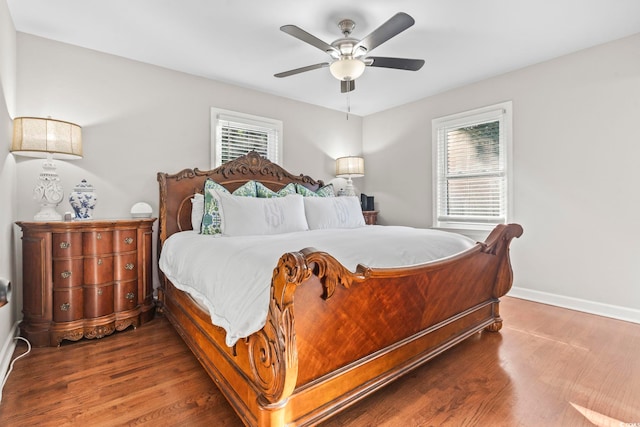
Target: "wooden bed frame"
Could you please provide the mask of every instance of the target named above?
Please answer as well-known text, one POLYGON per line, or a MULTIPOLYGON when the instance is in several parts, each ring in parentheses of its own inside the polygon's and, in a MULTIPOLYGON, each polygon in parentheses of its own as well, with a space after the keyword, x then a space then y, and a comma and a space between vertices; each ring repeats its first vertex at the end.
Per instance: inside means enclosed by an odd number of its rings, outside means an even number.
MULTIPOLYGON (((159 309, 171 322, 246 425, 255 426, 315 425, 420 365, 473 334, 483 330, 498 331, 503 323, 499 313, 499 298, 507 293, 513 282, 508 248, 512 239, 522 234, 521 225, 498 225, 485 241, 462 253, 445 259, 405 268, 377 269, 360 265, 354 273, 349 271, 328 254, 309 248, 296 252, 283 254, 273 272, 269 310, 265 327, 229 348, 225 343, 225 330, 211 324, 210 317, 185 293, 178 290, 160 272, 159 309)), ((195 192, 201 192, 205 181, 209 177, 232 191, 249 180, 257 180, 276 191, 291 182, 299 183, 314 191, 324 184, 304 175, 295 176, 253 152, 210 171, 186 169, 176 174, 158 173, 160 192, 158 256, 164 241, 173 233, 191 229, 191 198, 195 192)))

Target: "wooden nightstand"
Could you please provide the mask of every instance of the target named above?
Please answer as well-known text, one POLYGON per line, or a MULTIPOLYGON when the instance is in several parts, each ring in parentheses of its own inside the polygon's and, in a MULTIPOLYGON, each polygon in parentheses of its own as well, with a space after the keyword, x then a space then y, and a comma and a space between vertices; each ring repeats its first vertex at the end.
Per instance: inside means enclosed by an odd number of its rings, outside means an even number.
POLYGON ((368 225, 376 225, 377 223, 377 217, 378 211, 363 211, 363 214, 365 219, 365 223, 368 225))
POLYGON ((43 222, 16 222, 22 228, 23 288, 23 308, 24 318, 20 326, 21 334, 37 347, 59 345, 64 340, 78 340, 82 338, 99 338, 132 326, 136 327, 153 318, 155 309, 153 298, 152 267, 152 226, 155 218, 144 219, 43 222))

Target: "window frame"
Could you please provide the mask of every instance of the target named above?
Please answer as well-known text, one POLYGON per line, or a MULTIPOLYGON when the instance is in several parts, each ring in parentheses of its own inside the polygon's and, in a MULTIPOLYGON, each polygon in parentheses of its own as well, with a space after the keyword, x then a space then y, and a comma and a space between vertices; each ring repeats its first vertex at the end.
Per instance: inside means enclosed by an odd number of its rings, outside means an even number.
POLYGON ((283 122, 279 120, 213 107, 211 109, 211 139, 210 160, 211 170, 222 164, 221 153, 222 137, 219 132, 220 126, 220 121, 227 121, 246 126, 247 129, 264 128, 274 133, 275 140, 268 140, 267 159, 281 166, 283 158, 283 122))
POLYGON ((512 100, 463 112, 432 119, 432 158, 433 188, 432 199, 433 211, 432 224, 434 228, 458 230, 477 230, 481 231, 493 229, 497 224, 507 223, 511 221, 513 196, 512 157, 513 136, 512 131, 512 100), (440 200, 444 200, 440 193, 442 187, 441 183, 445 178, 444 171, 440 170, 442 152, 445 148, 446 141, 443 137, 445 129, 466 127, 495 121, 499 121, 500 131, 499 145, 500 149, 501 165, 504 171, 502 187, 503 207, 502 221, 478 221, 471 218, 467 219, 461 218, 456 219, 446 218, 441 213, 444 208, 440 204, 440 200))

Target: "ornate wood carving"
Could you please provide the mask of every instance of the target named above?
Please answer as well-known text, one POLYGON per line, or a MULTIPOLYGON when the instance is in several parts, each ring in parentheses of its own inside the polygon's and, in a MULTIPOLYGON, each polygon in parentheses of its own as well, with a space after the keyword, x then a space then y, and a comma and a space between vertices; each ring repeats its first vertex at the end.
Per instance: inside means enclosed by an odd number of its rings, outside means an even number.
POLYGON ((485 242, 479 242, 483 249, 483 252, 496 255, 502 250, 508 250, 508 244, 513 238, 520 237, 523 233, 523 228, 518 224, 498 224, 492 231, 487 238, 485 242))
POLYGON ((209 176, 217 174, 222 175, 225 179, 240 178, 250 175, 256 175, 274 178, 279 181, 287 179, 320 186, 324 183, 317 181, 310 177, 302 174, 295 176, 284 169, 280 166, 261 156, 257 152, 253 151, 245 155, 226 163, 211 171, 203 171, 195 169, 196 175, 205 175, 209 176))
POLYGON ((98 338, 102 338, 105 336, 112 334, 115 330, 115 323, 111 323, 104 325, 99 325, 92 328, 85 329, 84 336, 90 339, 98 338))
POLYGON ((293 297, 296 287, 311 276, 311 271, 308 267, 301 253, 287 253, 281 257, 274 271, 272 280, 271 295, 266 325, 258 332, 250 336, 247 340, 251 369, 255 382, 261 388, 261 398, 268 403, 275 403, 287 398, 294 390, 297 377, 298 366, 293 309, 293 297))
POLYGON ((140 322, 138 318, 129 318, 127 319, 117 320, 115 324, 116 331, 120 331, 124 330, 130 326, 134 326, 134 329, 138 327, 140 322))
POLYGON ((327 299, 331 297, 335 291, 336 287, 340 284, 348 289, 354 282, 361 282, 370 276, 371 269, 359 265, 355 274, 350 271, 341 264, 333 257, 325 252, 319 252, 312 248, 306 248, 301 251, 314 273, 320 280, 323 286, 323 298, 327 299))
POLYGON ((55 345, 60 346, 62 341, 66 339, 66 340, 77 341, 84 337, 84 331, 83 327, 78 329, 71 330, 56 334, 52 334, 51 341, 50 345, 55 345))

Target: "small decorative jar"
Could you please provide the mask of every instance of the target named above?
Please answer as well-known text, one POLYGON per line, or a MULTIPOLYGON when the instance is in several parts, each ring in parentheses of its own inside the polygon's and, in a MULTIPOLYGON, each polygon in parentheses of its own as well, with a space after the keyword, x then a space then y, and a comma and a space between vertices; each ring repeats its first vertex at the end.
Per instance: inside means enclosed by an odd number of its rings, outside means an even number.
POLYGON ((74 187, 74 191, 70 193, 69 202, 74 210, 76 219, 84 220, 92 218, 92 213, 97 201, 97 196, 92 185, 87 183, 83 178, 80 184, 74 187))

